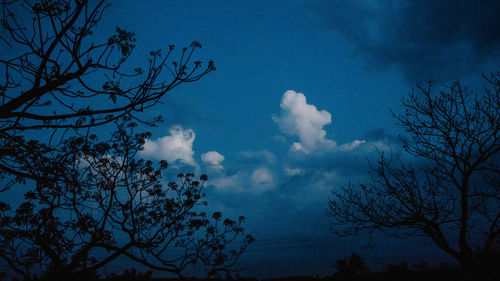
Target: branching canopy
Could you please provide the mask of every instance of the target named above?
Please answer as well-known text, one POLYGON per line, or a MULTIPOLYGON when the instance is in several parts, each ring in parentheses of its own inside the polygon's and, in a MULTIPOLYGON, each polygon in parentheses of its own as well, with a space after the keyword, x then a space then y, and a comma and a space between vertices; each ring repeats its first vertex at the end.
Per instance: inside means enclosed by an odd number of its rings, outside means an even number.
POLYGON ((0 181, 0 193, 22 195, 11 202, 0 202, 0 258, 27 281, 42 275, 49 280, 66 280, 75 274, 90 276, 119 257, 125 257, 157 271, 165 271, 181 275, 186 268, 195 264, 204 268, 209 276, 221 271, 229 271, 252 240, 251 236, 242 237, 243 216, 236 220, 224 219, 219 211, 210 215, 203 211, 206 204, 203 191, 206 175, 196 181, 193 174, 179 174, 177 182, 165 183, 162 179, 167 163, 163 161, 156 165, 137 156, 149 133, 137 134, 132 131, 138 124, 153 125, 162 120, 159 116, 146 121, 140 114, 160 102, 162 97, 180 84, 197 81, 215 69, 213 62, 204 63, 195 60, 195 53, 202 47, 197 41, 177 52, 172 44, 165 51, 157 50, 150 53, 144 67, 131 66, 129 62, 136 43, 134 32, 117 27, 114 34, 105 36, 96 28, 110 6, 105 0, 44 0, 34 1, 12 0, 0 2, 0 181), (106 129, 116 126, 116 130, 107 141, 100 141, 92 129, 107 124, 106 129))
POLYGON ((0 46, 2 53, 0 60, 0 170, 21 178, 33 177, 19 169, 11 156, 28 150, 28 141, 34 134, 47 136, 49 149, 58 146, 68 130, 78 130, 111 123, 121 117, 128 117, 151 126, 162 119, 159 115, 152 120, 143 120, 138 114, 157 104, 164 95, 180 84, 197 81, 216 68, 211 60, 206 65, 194 60, 194 53, 202 46, 197 41, 177 53, 177 61, 173 58, 176 54, 174 46, 170 45, 166 51, 152 51, 145 67, 135 67, 127 63, 137 42, 134 33, 117 27, 115 33, 99 42, 94 41, 103 35, 95 35, 98 24, 110 6, 105 0, 96 1, 80 0, 42 0, 37 2, 14 0, 1 2, 1 13, 0 46))
POLYGON ((204 67, 200 61, 193 62, 193 54, 201 45, 194 41, 189 48, 183 48, 178 61, 173 61, 174 46, 170 45, 165 54, 159 50, 151 52, 145 68, 134 68, 126 64, 135 46, 135 34, 117 27, 115 33, 102 42, 95 42, 94 32, 105 11, 110 5, 103 0, 91 3, 86 0, 43 0, 36 3, 25 1, 3 1, 2 6, 2 37, 4 54, 12 57, 0 59, 2 79, 0 86, 0 131, 5 132, 43 128, 83 128, 108 123, 122 116, 132 116, 158 103, 160 98, 179 84, 196 81, 215 68, 211 61, 204 67), (24 18, 32 18, 31 22, 24 18))
POLYGON ((381 153, 379 161, 372 168, 372 181, 358 187, 350 185, 335 192, 330 202, 328 212, 335 231, 342 235, 350 235, 368 231, 396 229, 396 234, 407 235, 424 235, 430 237, 440 248, 463 264, 467 263, 475 257, 486 255, 499 250, 500 224, 500 134, 500 73, 494 73, 486 77, 484 91, 480 94, 475 94, 458 82, 454 82, 450 86, 436 94, 431 82, 420 86, 403 101, 404 113, 393 115, 408 134, 408 138, 402 138, 404 150, 416 160, 424 164, 417 167, 381 153))
POLYGON ((162 160, 157 167, 150 161, 140 160, 137 156, 148 134, 133 134, 134 123, 120 123, 117 130, 108 141, 100 142, 96 136, 67 138, 60 150, 42 156, 35 151, 20 156, 17 160, 23 164, 25 169, 41 178, 33 188, 28 188, 24 195, 25 200, 17 208, 2 202, 0 207, 0 256, 18 273, 26 279, 33 279, 41 268, 45 268, 47 276, 68 276, 74 274, 94 273, 99 269, 121 256, 147 266, 153 270, 170 272, 180 275, 186 268, 195 264, 203 266, 209 275, 229 270, 253 239, 247 235, 239 245, 234 245, 243 232, 242 226, 243 216, 236 220, 224 219, 219 211, 209 215, 203 210, 207 203, 204 199, 203 187, 207 177, 203 175, 198 182, 192 174, 178 174, 178 181, 164 184, 162 177, 168 164, 162 160), (63 177, 52 177, 54 169, 60 170, 63 177))

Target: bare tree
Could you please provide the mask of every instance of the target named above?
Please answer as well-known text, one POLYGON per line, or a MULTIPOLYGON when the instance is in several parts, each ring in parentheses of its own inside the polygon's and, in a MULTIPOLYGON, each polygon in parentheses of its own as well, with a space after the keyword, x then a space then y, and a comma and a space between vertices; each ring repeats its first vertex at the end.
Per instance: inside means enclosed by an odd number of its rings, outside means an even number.
POLYGON ((494 73, 486 77, 484 91, 480 94, 475 94, 457 81, 436 94, 432 90, 432 82, 421 85, 401 102, 405 112, 393 115, 409 136, 402 139, 404 149, 418 165, 412 165, 380 153, 380 158, 376 164, 372 166, 372 179, 369 183, 358 186, 348 185, 334 192, 330 201, 328 213, 335 232, 341 235, 349 235, 380 230, 385 230, 400 236, 419 235, 430 237, 439 248, 459 261, 461 265, 466 266, 476 259, 498 251, 500 228, 500 137, 500 73, 494 73))
POLYGON ((8 203, 0 203, 0 257, 7 262, 11 269, 28 281, 40 276, 52 280, 66 280, 72 276, 92 276, 96 271, 119 257, 125 257, 157 271, 171 272, 180 276, 189 267, 194 265, 203 266, 209 277, 221 271, 229 272, 245 249, 254 239, 250 236, 243 237, 242 216, 235 220, 224 218, 219 211, 209 215, 203 210, 207 204, 203 190, 207 177, 203 174, 198 182, 192 174, 178 174, 178 182, 163 183, 162 176, 167 166, 166 161, 161 161, 157 167, 150 161, 140 160, 137 156, 149 134, 134 134, 133 130, 136 124, 128 121, 120 124, 110 139, 100 143, 95 135, 87 137, 69 137, 60 150, 41 155, 35 151, 19 156, 18 161, 22 162, 26 170, 44 179, 25 192, 23 202, 13 209, 8 203), (53 177, 52 169, 63 171, 64 177, 53 177))
POLYGON ((27 137, 33 135, 33 130, 43 129, 44 134, 51 136, 49 146, 54 147, 68 129, 76 130, 106 124, 126 115, 147 124, 151 125, 160 120, 160 116, 150 120, 137 119, 138 114, 158 103, 164 95, 180 84, 197 81, 215 68, 211 61, 204 66, 200 61, 194 61, 193 55, 201 46, 198 42, 194 42, 178 54, 178 59, 174 61, 174 46, 170 45, 165 53, 159 50, 151 52, 145 68, 134 67, 127 63, 135 46, 135 34, 117 27, 115 33, 102 42, 95 42, 96 28, 110 5, 104 0, 97 1, 79 0, 49 0, 31 1, 13 0, 1 2, 1 13, 0 46, 2 50, 0 81, 0 170, 19 177, 29 178, 33 176, 22 172, 11 159, 12 155, 28 149, 27 137))

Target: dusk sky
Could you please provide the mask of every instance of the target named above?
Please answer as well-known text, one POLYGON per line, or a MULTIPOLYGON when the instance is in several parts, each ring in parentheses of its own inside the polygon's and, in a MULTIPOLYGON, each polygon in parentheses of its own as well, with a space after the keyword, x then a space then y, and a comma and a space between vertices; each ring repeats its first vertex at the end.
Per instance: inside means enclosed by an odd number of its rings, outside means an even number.
POLYGON ((204 46, 195 56, 204 63, 213 60, 217 69, 198 82, 179 86, 148 112, 148 116, 163 115, 165 122, 156 128, 140 128, 152 131, 153 137, 145 146, 142 156, 149 159, 167 159, 172 180, 179 171, 208 174, 207 194, 210 207, 232 217, 246 216, 245 231, 255 237, 256 241, 243 256, 238 266, 244 276, 264 277, 290 275, 331 274, 336 260, 357 251, 372 267, 405 260, 411 263, 423 259, 436 262, 446 258, 428 239, 395 240, 382 235, 375 238, 373 248, 366 249, 367 237, 338 238, 331 233, 326 211, 331 191, 350 182, 355 184, 367 179, 368 160, 376 161, 378 150, 401 154, 398 135, 402 133, 391 116, 390 109, 398 113, 401 99, 420 81, 430 78, 443 85, 457 79, 479 89, 482 73, 497 71, 500 64, 500 1, 149 1, 114 1, 99 26, 99 33, 110 34, 118 26, 134 32, 137 38, 136 47, 129 63, 144 67, 149 50, 165 49, 175 43, 177 50, 195 40, 204 46))

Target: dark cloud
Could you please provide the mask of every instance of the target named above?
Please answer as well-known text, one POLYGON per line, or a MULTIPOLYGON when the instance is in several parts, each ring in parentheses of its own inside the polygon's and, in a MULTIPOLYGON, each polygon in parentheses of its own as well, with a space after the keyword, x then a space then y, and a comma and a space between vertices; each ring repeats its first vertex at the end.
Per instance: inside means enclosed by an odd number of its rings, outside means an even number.
POLYGON ((481 71, 480 66, 487 61, 498 63, 498 48, 500 44, 500 1, 494 0, 477 1, 457 0, 387 1, 333 1, 319 0, 312 3, 308 2, 307 7, 319 21, 320 26, 328 30, 335 30, 355 46, 357 52, 368 60, 369 67, 398 65, 410 82, 431 78, 443 81, 460 78, 464 75, 481 71))

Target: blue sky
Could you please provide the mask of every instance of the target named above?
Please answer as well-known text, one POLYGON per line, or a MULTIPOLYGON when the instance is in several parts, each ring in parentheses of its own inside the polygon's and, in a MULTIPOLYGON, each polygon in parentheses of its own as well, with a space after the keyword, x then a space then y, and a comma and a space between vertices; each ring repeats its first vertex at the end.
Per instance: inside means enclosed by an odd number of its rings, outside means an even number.
POLYGON ((143 157, 169 160, 172 176, 181 170, 208 174, 209 184, 207 191, 211 207, 231 216, 247 216, 246 231, 258 239, 239 264, 243 275, 264 277, 291 274, 329 274, 334 260, 358 251, 374 267, 404 259, 415 262, 422 258, 438 261, 444 257, 425 239, 400 241, 380 236, 372 249, 362 249, 367 237, 337 238, 330 234, 328 220, 324 214, 331 191, 349 182, 357 183, 366 179, 368 168, 367 159, 376 159, 376 149, 401 153, 397 135, 401 133, 390 113, 390 108, 398 112, 400 101, 419 80, 432 78, 443 85, 457 78, 479 86, 480 73, 498 70, 500 38, 499 2, 493 1, 412 1, 169 1, 115 1, 100 24, 102 34, 109 34, 118 26, 135 32, 137 40, 131 63, 140 67, 150 50, 167 49, 170 43, 180 48, 195 40, 204 46, 197 54, 201 61, 214 60, 217 70, 197 82, 176 88, 146 115, 152 116, 161 114, 166 121, 157 128, 143 128, 153 132, 153 138, 146 144, 143 157))

